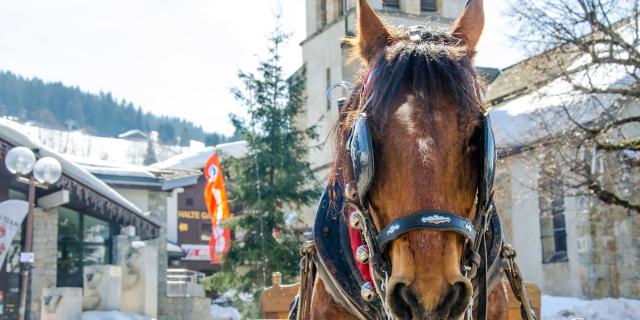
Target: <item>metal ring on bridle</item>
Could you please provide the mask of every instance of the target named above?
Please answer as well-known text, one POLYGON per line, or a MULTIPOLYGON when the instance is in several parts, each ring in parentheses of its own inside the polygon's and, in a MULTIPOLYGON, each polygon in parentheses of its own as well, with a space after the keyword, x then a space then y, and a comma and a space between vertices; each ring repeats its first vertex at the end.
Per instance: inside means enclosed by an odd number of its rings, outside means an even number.
POLYGON ((338 103, 341 99, 346 99, 354 90, 355 92, 355 86, 351 83, 345 81, 342 81, 335 83, 328 88, 326 94, 329 100, 334 103, 338 103), (343 88, 347 90, 348 92, 345 96, 336 98, 335 96, 334 98, 334 91, 338 88, 343 88))

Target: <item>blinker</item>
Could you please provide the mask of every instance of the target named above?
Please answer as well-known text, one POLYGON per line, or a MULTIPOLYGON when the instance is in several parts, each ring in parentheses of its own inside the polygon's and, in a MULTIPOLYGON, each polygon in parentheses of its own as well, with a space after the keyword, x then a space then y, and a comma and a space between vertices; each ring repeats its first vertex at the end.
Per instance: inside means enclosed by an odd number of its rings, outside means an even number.
POLYGON ((492 193, 495 176, 496 156, 497 158, 496 152, 495 141, 489 114, 486 114, 483 118, 483 140, 484 146, 483 165, 479 191, 478 194, 480 202, 485 208, 488 208, 491 201, 491 197, 492 193))
POLYGON ((360 113, 357 118, 353 126, 349 142, 349 148, 354 176, 356 184, 357 193, 361 204, 362 203, 372 181, 374 173, 374 160, 372 142, 370 129, 367 123, 367 117, 366 113, 360 113))

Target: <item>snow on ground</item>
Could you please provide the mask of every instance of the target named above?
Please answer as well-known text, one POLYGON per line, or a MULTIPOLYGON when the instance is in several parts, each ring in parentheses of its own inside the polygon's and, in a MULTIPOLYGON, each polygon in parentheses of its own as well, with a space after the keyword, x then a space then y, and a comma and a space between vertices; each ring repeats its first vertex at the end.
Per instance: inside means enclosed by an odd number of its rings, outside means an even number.
POLYGON ((606 298, 595 300, 584 300, 576 298, 566 297, 558 297, 542 295, 542 308, 541 312, 542 320, 571 320, 575 319, 594 320, 635 320, 640 319, 640 300, 606 298))
POLYGON ((238 310, 230 306, 226 307, 217 305, 212 303, 211 308, 211 315, 213 320, 241 320, 242 316, 238 310))
POLYGON ((119 311, 87 311, 82 313, 82 320, 152 320, 152 318, 148 316, 134 313, 119 311))

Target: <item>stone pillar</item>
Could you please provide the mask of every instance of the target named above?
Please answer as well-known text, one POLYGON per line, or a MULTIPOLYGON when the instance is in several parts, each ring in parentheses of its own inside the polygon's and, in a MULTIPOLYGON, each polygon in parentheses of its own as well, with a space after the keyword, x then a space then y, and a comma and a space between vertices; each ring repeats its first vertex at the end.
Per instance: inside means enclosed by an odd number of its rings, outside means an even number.
POLYGON ((400 0, 400 9, 404 12, 411 15, 419 15, 421 14, 421 10, 420 1, 418 0, 400 0))
POLYGON ((159 237, 148 241, 150 246, 154 246, 158 248, 157 261, 157 294, 158 314, 161 319, 165 310, 166 292, 167 294, 166 277, 166 271, 168 267, 168 257, 166 245, 167 241, 166 236, 167 232, 166 230, 167 208, 166 206, 168 193, 164 192, 149 192, 149 210, 152 214, 152 219, 161 226, 159 237))
POLYGON ((29 319, 40 319, 41 311, 41 294, 44 288, 56 287, 57 267, 57 247, 58 225, 58 209, 44 210, 40 208, 35 208, 33 219, 33 247, 34 259, 33 268, 30 273, 31 279, 30 283, 29 312, 29 319))
POLYGON ((158 241, 146 241, 144 247, 138 248, 130 247, 129 252, 122 262, 123 273, 122 300, 122 310, 146 315, 157 319, 158 305, 158 295, 157 291, 158 283, 158 279, 157 275, 158 271, 157 261, 158 249, 154 243, 158 241))

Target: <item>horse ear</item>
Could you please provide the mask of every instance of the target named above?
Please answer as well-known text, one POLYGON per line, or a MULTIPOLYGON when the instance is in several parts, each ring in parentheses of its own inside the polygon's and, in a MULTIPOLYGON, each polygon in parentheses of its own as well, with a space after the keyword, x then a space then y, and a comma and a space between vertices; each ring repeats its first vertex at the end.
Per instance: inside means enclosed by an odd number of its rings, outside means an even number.
POLYGON ((475 53, 475 48, 481 36, 484 26, 484 19, 483 0, 469 0, 462 14, 453 24, 452 35, 461 40, 468 46, 469 53, 472 57, 475 53))
POLYGON ((381 50, 390 42, 391 34, 380 18, 373 9, 372 9, 367 0, 358 0, 358 7, 357 36, 354 42, 358 50, 359 55, 368 62, 381 50))

